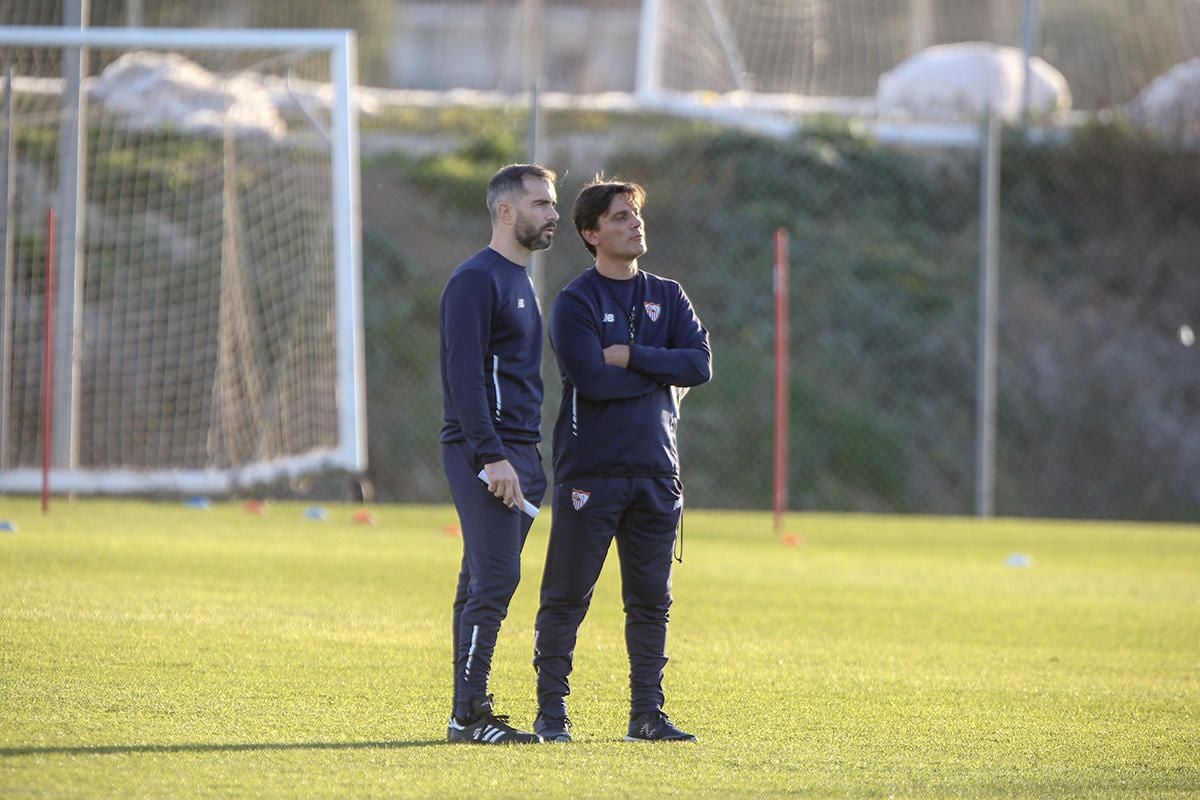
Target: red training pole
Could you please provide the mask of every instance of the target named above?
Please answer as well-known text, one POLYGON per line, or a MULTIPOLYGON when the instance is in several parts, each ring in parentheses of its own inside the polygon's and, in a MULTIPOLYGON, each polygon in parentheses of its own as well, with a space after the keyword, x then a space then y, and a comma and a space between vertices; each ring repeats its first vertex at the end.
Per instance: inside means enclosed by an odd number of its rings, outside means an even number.
POLYGON ((44 514, 49 511, 49 487, 53 414, 54 323, 53 314, 55 299, 55 262, 56 214, 54 208, 49 208, 47 215, 46 234, 45 293, 42 410, 42 508, 44 514))
POLYGON ((775 296, 775 424, 774 447, 774 486, 773 503, 775 532, 777 536, 782 533, 783 518, 787 508, 789 394, 789 336, 788 237, 787 232, 781 228, 775 232, 774 292, 775 296))

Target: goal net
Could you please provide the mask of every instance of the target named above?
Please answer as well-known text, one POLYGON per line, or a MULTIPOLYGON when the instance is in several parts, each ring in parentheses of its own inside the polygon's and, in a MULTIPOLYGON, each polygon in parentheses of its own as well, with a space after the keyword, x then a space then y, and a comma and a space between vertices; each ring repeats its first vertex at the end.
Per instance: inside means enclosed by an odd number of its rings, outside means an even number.
POLYGON ((0 334, 0 491, 35 492, 41 487, 43 456, 48 457, 53 492, 110 493, 226 493, 315 473, 362 473, 366 466, 358 209, 357 142, 353 33, 332 31, 64 29, 0 28, 4 91, 0 122, 0 217, 6 249, 0 334))
POLYGON ((856 12, 825 0, 646 0, 642 3, 636 91, 642 102, 681 113, 706 115, 715 109, 728 105, 742 123, 750 121, 744 111, 855 114, 867 113, 878 75, 894 64, 890 44, 870 20, 880 12, 876 9, 866 13, 861 27, 856 12))
POLYGON ((643 26, 654 26, 653 57, 655 61, 652 85, 644 85, 643 89, 726 92, 736 90, 811 94, 826 19, 825 4, 819 0, 756 0, 736 4, 721 0, 655 0, 643 7, 643 26))

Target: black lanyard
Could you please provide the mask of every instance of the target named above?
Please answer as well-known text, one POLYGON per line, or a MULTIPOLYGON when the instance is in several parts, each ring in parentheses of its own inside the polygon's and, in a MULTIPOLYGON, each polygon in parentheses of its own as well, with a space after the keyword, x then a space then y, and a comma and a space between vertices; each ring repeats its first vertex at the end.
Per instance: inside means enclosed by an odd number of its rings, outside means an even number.
MULTIPOLYGON (((636 338, 637 330, 637 323, 640 317, 638 310, 641 303, 639 295, 644 296, 644 277, 640 272, 633 280, 637 282, 632 292, 632 305, 626 314, 628 325, 629 338, 628 343, 633 344, 636 338)), ((618 308, 622 308, 622 303, 607 282, 609 280, 597 272, 597 277, 618 308)))

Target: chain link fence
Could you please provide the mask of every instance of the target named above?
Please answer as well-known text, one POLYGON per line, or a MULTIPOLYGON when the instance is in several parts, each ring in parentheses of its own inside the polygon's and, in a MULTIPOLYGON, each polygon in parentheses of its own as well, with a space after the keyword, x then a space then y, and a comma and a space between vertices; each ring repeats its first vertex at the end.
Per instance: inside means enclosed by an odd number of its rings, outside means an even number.
MULTIPOLYGON (((697 507, 768 508, 772 497, 773 381, 772 234, 783 227, 791 237, 789 497, 792 509, 967 514, 977 507, 980 265, 984 229, 982 134, 974 122, 953 146, 914 139, 878 139, 860 130, 861 119, 809 119, 792 134, 772 136, 653 114, 548 109, 536 130, 539 158, 560 172, 561 235, 538 264, 543 308, 590 260, 568 222, 576 190, 597 171, 646 184, 649 251, 641 266, 682 282, 712 336, 715 377, 686 398, 679 432, 689 504, 697 507)), ((1191 331, 1199 323, 1200 155, 1185 123, 1168 133, 1145 131, 1112 110, 1126 106, 1158 75, 1200 54, 1200 7, 1185 0, 1041 0, 1037 52, 1066 74, 1078 116, 1067 126, 1005 130, 1000 154, 995 509, 997 515, 1195 520, 1200 514, 1200 362, 1191 331)), ((534 117, 522 95, 484 108, 446 102, 421 105, 397 99, 363 122, 362 205, 370 478, 378 500, 446 501, 437 434, 441 421, 437 314, 441 287, 452 269, 489 240, 483 185, 497 166, 530 157, 534 117)), ((735 4, 758 14, 731 18, 732 34, 759 90, 853 96, 871 95, 879 74, 929 43, 976 40, 1020 45, 1022 1, 778 3, 735 4), (809 61, 799 67, 777 47, 755 50, 783 13, 821 25, 809 61)), ((458 4, 360 2, 339 11, 321 4, 191 3, 186 7, 147 1, 136 4, 144 24, 348 26, 361 30, 363 82, 400 88, 391 47, 420 9, 454 16, 458 4)), ((547 345, 544 427, 548 437, 558 406, 558 374, 547 345)), ((132 6, 116 2, 91 4, 108 24, 122 24, 132 6)), ((494 14, 519 14, 527 3, 482 3, 494 14)), ((661 3, 700 20, 705 3, 661 3)), ((521 59, 521 51, 488 46, 495 59, 521 59)), ((17 24, 57 24, 25 13, 17 24)), ((587 3, 539 4, 593 12, 587 3)), ((521 74, 516 62, 505 62, 504 75, 521 74)), ((618 4, 636 17, 641 4, 618 4)))
MULTIPOLYGON (((772 234, 780 226, 792 234, 790 495, 793 508, 970 514, 977 494, 981 149, 889 148, 831 128, 781 140, 730 131, 684 131, 658 141, 635 134, 591 165, 648 185, 646 269, 681 280, 712 334, 716 377, 686 399, 680 433, 690 503, 699 506, 762 508, 771 505, 773 412, 772 234)), ((1054 144, 1030 143, 1015 129, 1007 131, 1001 161, 999 337, 995 511, 1002 515, 1193 519, 1200 500, 1190 474, 1200 453, 1193 423, 1200 403, 1200 363, 1185 334, 1200 304, 1193 259, 1200 230, 1188 216, 1200 197, 1200 154, 1098 126, 1054 144)), ((440 420, 436 354, 436 301, 446 274, 488 238, 481 186, 498 155, 470 162, 467 146, 457 159, 423 159, 418 166, 375 172, 365 219, 394 208, 393 220, 367 226, 376 233, 367 246, 372 399, 372 476, 387 496, 440 499, 442 491, 435 434, 440 420), (453 165, 475 164, 475 179, 452 185, 453 165)), ((573 231, 565 227, 543 264, 546 301, 590 262, 573 231)), ((559 189, 564 211, 588 171, 571 169, 559 189)), ((557 410, 557 372, 547 363, 547 431, 557 410)), ((551 164, 568 164, 567 148, 550 142, 551 164)))

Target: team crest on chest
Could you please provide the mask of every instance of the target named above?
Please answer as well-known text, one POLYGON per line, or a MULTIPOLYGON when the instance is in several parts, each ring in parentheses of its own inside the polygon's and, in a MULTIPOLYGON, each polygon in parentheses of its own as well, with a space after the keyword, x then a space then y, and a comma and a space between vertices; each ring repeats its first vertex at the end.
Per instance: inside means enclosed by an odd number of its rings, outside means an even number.
POLYGON ((571 489, 571 500, 573 508, 577 511, 582 509, 582 507, 586 504, 590 497, 590 492, 577 489, 571 489))
POLYGON ((644 305, 646 313, 652 322, 658 321, 661 311, 661 304, 647 301, 644 305))

